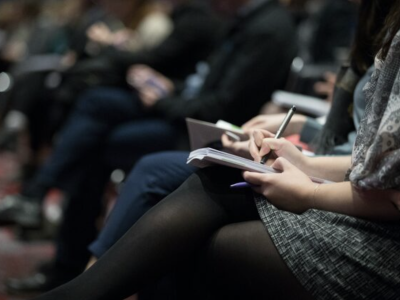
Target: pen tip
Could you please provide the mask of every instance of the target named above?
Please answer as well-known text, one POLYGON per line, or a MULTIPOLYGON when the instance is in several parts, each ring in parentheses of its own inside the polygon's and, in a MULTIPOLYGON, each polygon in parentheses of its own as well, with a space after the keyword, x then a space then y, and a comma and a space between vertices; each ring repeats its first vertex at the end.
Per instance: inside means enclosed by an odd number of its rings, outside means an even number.
POLYGON ((293 111, 296 111, 296 106, 293 105, 292 108, 293 111))

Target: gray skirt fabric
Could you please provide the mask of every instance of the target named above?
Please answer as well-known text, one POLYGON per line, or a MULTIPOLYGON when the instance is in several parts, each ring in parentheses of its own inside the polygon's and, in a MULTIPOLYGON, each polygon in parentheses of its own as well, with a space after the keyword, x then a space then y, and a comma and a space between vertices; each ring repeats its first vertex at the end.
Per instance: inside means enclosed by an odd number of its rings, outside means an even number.
POLYGON ((269 203, 263 196, 257 195, 255 200, 261 218, 282 257, 302 285, 317 299, 364 299, 373 300, 400 299, 400 222, 394 223, 375 223, 343 215, 315 210, 310 210, 300 215, 279 210, 269 203))

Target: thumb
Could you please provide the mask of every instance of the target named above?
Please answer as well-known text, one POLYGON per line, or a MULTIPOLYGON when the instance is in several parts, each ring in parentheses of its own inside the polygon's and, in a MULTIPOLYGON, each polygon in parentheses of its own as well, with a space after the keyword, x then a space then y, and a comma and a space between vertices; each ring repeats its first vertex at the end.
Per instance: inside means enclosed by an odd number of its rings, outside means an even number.
POLYGON ((273 169, 284 172, 292 168, 293 165, 286 159, 282 157, 278 157, 271 166, 273 169))

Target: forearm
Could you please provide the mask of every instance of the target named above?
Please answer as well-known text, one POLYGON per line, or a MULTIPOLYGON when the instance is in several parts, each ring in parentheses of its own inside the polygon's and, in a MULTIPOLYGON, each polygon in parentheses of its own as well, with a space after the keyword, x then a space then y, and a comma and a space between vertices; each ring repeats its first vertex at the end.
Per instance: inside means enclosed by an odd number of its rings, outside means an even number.
POLYGON ((333 181, 338 182, 343 181, 347 171, 351 165, 351 156, 329 156, 324 157, 308 157, 304 159, 303 165, 297 166, 307 174, 307 175, 322 178, 333 181))
POLYGON ((361 218, 378 221, 400 221, 400 210, 395 204, 396 197, 399 197, 399 192, 391 190, 374 190, 362 191, 357 189, 349 182, 340 182, 342 183, 326 184, 321 184, 314 189, 311 198, 311 204, 312 208, 338 213, 361 218))
POLYGON ((307 120, 307 117, 303 115, 299 114, 298 115, 294 115, 286 128, 284 134, 284 136, 289 136, 295 134, 300 134, 302 131, 305 124, 307 120))

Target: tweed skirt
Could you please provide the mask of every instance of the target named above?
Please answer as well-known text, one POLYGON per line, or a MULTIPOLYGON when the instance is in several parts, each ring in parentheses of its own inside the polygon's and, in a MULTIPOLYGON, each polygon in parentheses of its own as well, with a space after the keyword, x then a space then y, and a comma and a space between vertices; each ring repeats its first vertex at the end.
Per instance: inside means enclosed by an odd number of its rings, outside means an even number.
POLYGON ((315 210, 310 210, 300 215, 295 214, 277 209, 262 196, 256 195, 255 199, 258 211, 265 226, 285 262, 302 285, 317 299, 364 299, 373 300, 400 299, 400 222, 392 223, 378 223, 333 213, 315 210))

